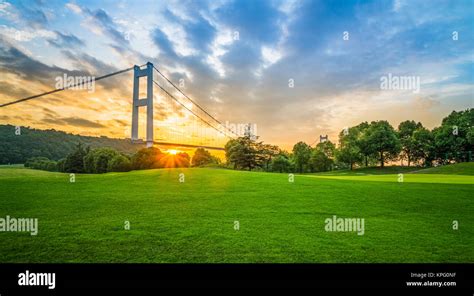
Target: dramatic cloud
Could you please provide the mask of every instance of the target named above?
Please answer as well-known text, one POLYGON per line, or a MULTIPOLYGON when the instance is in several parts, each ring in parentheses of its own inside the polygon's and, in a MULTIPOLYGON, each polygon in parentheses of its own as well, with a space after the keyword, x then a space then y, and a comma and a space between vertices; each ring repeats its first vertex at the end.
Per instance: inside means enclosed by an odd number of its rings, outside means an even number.
MULTIPOLYGON (((182 89, 209 112, 223 122, 242 123, 257 123, 261 139, 289 148, 297 141, 313 142, 321 134, 328 134, 333 141, 342 128, 364 121, 388 119, 395 125, 406 119, 420 120, 429 127, 439 124, 439 120, 454 109, 465 109, 473 104, 474 82, 472 55, 474 11, 472 3, 463 1, 430 3, 425 1, 343 1, 337 3, 319 0, 309 1, 173 1, 135 3, 130 2, 99 4, 94 2, 78 1, 62 3, 36 2, 30 5, 7 2, 0 3, 0 64, 2 101, 48 89, 58 75, 99 75, 150 61, 176 84, 182 83, 182 89), (380 89, 380 78, 388 74, 420 77, 420 93, 380 89)), ((33 119, 42 127, 55 126, 66 130, 90 127, 98 135, 126 136, 129 129, 132 79, 130 73, 102 81, 94 94, 75 92, 51 97, 44 101, 51 105, 43 106, 35 101, 23 107, 40 114, 33 119)), ((189 114, 175 106, 156 88, 155 119, 160 127, 159 135, 165 128, 176 132, 176 120, 184 120, 189 114)), ((8 110, 1 123, 28 120, 16 107, 8 110)), ((155 73, 155 79, 170 90, 169 85, 155 73)))
POLYGON ((60 32, 56 31, 56 38, 47 40, 51 45, 56 47, 59 48, 72 48, 81 47, 85 45, 84 42, 74 35, 72 34, 64 34, 60 32))

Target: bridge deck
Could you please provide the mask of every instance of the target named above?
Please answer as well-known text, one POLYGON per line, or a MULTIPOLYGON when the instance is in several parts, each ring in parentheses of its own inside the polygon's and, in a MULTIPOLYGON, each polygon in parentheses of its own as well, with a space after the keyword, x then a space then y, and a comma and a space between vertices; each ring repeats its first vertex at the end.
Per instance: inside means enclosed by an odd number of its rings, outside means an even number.
POLYGON ((213 150, 226 150, 222 147, 218 147, 201 145, 186 144, 172 143, 166 142, 154 141, 153 143, 157 145, 170 146, 180 147, 193 148, 203 148, 213 150))

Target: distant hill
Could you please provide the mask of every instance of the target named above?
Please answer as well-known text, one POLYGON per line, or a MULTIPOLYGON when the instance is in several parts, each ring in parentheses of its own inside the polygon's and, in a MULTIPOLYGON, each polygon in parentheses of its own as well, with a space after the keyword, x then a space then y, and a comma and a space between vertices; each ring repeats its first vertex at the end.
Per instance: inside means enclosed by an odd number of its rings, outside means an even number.
POLYGON ((429 168, 422 168, 413 166, 409 167, 403 166, 387 166, 383 168, 377 167, 358 168, 351 171, 349 170, 344 170, 315 173, 317 175, 355 175, 353 176, 362 175, 384 175, 388 174, 409 173, 432 174, 470 175, 474 175, 474 162, 466 162, 462 163, 452 164, 429 168))
POLYGON ((65 157, 79 142, 92 148, 101 147, 110 147, 127 154, 132 154, 144 147, 144 144, 132 144, 129 139, 116 139, 105 137, 95 137, 76 135, 60 131, 53 130, 42 130, 25 127, 21 127, 21 135, 15 135, 15 126, 9 125, 0 125, 0 164, 9 164, 24 163, 27 158, 38 156, 42 156, 54 160, 58 160, 65 157))
POLYGON ((314 174, 319 175, 355 175, 353 176, 360 175, 384 175, 388 174, 409 173, 415 171, 420 170, 420 167, 416 167, 412 166, 413 167, 397 166, 385 166, 384 168, 376 167, 367 167, 359 168, 352 170, 338 170, 326 172, 316 173, 314 174))
POLYGON ((428 174, 442 174, 463 175, 474 175, 474 162, 464 162, 466 163, 461 163, 445 165, 426 169, 423 169, 415 172, 413 173, 428 174))

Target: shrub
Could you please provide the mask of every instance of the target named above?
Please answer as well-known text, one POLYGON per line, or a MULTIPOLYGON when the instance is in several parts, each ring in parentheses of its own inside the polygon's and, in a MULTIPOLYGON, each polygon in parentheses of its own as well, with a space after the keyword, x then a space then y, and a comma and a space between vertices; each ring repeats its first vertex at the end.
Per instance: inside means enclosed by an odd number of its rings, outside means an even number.
POLYGON ((109 163, 115 156, 120 155, 117 151, 111 148, 99 148, 89 151, 83 160, 85 172, 90 173, 106 173, 108 170, 109 163))
POLYGON ((210 154, 209 151, 208 151, 203 148, 197 148, 194 154, 191 163, 192 161, 192 166, 196 167, 197 166, 205 166, 211 164, 216 164, 218 163, 218 159, 210 154))
POLYGON ((27 167, 34 169, 44 170, 49 171, 57 171, 57 163, 45 157, 35 157, 27 159, 24 165, 27 167))
POLYGON ((132 160, 132 168, 140 170, 142 169, 146 169, 159 168, 163 167, 161 160, 165 155, 160 149, 153 147, 145 148, 141 149, 133 155, 132 160))
POLYGON ((126 172, 131 170, 131 162, 128 157, 127 157, 123 155, 119 154, 115 156, 109 161, 107 170, 110 172, 126 172))
POLYGON ((84 149, 82 145, 82 144, 79 143, 76 147, 74 151, 67 156, 64 163, 64 170, 65 172, 74 173, 80 173, 84 172, 84 164, 83 160, 86 155, 89 151, 89 149, 84 149))

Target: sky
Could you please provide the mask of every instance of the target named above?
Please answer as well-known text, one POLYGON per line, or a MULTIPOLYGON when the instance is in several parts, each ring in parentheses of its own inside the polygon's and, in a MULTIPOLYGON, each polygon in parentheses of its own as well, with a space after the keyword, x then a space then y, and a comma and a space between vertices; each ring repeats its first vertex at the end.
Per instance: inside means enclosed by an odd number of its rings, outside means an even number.
MULTIPOLYGON (((322 135, 328 135, 330 140, 337 143, 337 134, 343 129, 364 121, 387 120, 396 128, 400 122, 408 119, 422 122, 428 129, 436 126, 452 111, 474 107, 474 1, 419 1, 415 0, 345 1, 280 1, 246 0, 182 1, 0 1, 0 104, 53 89, 58 77, 91 75, 98 76, 150 61, 176 84, 181 84, 183 91, 222 123, 256 125, 259 139, 289 150, 298 140, 312 144, 322 135), (389 75, 393 77, 412 77, 419 80, 419 87, 407 89, 381 87, 381 80, 389 75)), ((130 137, 132 93, 132 73, 96 82, 95 91, 68 91, 0 109, 0 123, 66 131, 78 134, 121 138, 130 137)), ((155 130, 155 138, 168 126, 171 130, 177 121, 185 122, 190 116, 176 110, 155 90, 155 130)))

